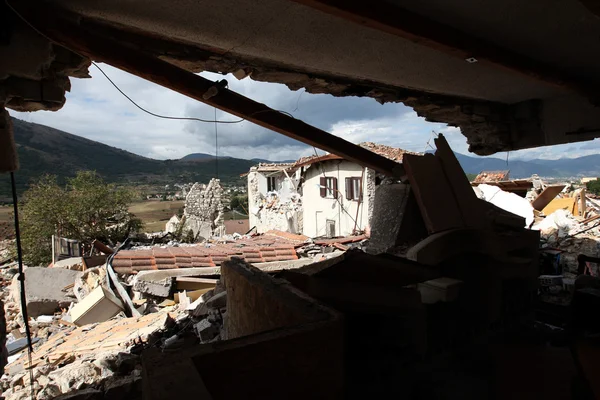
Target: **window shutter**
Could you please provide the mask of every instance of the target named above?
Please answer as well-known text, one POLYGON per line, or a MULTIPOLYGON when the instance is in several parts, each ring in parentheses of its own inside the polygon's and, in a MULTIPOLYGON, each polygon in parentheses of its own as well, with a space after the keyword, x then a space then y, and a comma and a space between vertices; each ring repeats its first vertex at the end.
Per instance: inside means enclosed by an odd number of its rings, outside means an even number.
POLYGON ((325 177, 320 177, 320 196, 324 198, 325 197, 326 197, 327 190, 326 187, 327 184, 326 179, 325 177))
POLYGON ((358 184, 359 189, 359 193, 357 197, 361 202, 363 199, 363 187, 362 180, 361 178, 357 178, 359 183, 358 184))
POLYGON ((332 178, 333 184, 333 198, 338 198, 338 189, 337 178, 332 178))
POLYGON ((352 198, 352 178, 345 178, 345 195, 347 200, 351 200, 352 198))

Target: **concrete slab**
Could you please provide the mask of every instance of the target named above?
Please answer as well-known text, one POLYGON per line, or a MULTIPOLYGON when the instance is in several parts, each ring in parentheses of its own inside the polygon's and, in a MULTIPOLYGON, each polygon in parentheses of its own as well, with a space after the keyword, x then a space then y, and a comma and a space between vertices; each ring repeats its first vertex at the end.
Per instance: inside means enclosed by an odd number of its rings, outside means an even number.
POLYGON ((55 268, 59 268, 72 270, 81 271, 83 270, 83 261, 82 257, 72 257, 61 260, 55 262, 52 267, 55 268))
MULTIPOLYGON (((76 302, 76 298, 68 297, 66 293, 62 291, 63 288, 74 283, 82 272, 59 268, 31 267, 25 270, 25 286, 27 309, 29 316, 34 318, 40 315, 50 315, 54 313, 57 308, 63 307, 67 308, 71 302, 76 302)), ((20 284, 17 273, 13 279, 11 286, 10 292, 12 299, 16 302, 20 302, 20 284)))
POLYGON ((367 251, 372 254, 379 254, 395 246, 408 198, 409 190, 409 186, 401 183, 394 183, 396 184, 382 185, 376 188, 371 226, 371 235, 367 251))

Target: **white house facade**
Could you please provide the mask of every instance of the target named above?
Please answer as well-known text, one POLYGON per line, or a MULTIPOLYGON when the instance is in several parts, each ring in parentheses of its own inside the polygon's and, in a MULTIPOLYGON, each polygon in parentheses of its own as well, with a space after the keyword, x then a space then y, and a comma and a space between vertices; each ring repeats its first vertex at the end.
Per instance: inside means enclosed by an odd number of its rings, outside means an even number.
MULTIPOLYGON (((301 233, 309 237, 336 237, 354 235, 369 231, 374 202, 375 190, 382 176, 378 176, 376 172, 332 154, 321 156, 304 157, 294 163, 268 164, 260 164, 252 168, 248 174, 249 223, 259 233, 274 229, 295 233, 301 233)), ((372 143, 362 143, 361 146, 400 163, 405 150, 372 143)))

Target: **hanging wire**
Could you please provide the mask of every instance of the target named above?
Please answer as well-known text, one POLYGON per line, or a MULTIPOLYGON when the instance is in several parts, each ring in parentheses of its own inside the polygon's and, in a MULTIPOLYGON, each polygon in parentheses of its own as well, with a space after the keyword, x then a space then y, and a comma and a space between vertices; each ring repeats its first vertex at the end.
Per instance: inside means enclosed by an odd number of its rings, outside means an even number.
POLYGON ((216 121, 217 121, 217 109, 215 106, 214 111, 214 116, 215 122, 214 126, 215 130, 215 166, 216 178, 219 179, 218 155, 218 125, 216 121))
POLYGON ((27 306, 25 282, 25 276, 23 268, 23 261, 21 239, 18 209, 18 202, 14 172, 10 172, 13 203, 15 232, 18 264, 18 270, 19 274, 18 279, 20 283, 20 294, 21 312, 25 326, 25 331, 27 342, 28 366, 30 378, 30 383, 31 399, 35 398, 32 359, 32 354, 33 350, 31 334, 29 323, 29 318, 27 310, 27 306))
MULTIPOLYGON (((336 193, 334 197, 335 199, 338 203, 341 209, 349 216, 356 226, 358 225, 356 219, 344 208, 343 204, 340 200, 339 197, 341 193, 340 193, 338 189, 338 193, 336 193)), ((323 177, 328 178, 325 172, 321 163, 322 162, 317 162, 321 170, 321 173, 323 177)), ((316 147, 312 146, 316 157, 319 158, 316 147)))
POLYGON ((238 119, 240 120, 224 121, 216 120, 216 115, 214 120, 208 120, 199 118, 191 117, 180 117, 168 116, 157 114, 146 109, 142 107, 137 103, 122 90, 95 62, 91 62, 106 78, 119 92, 135 106, 142 111, 148 114, 158 118, 174 120, 188 120, 209 123, 234 124, 244 122, 246 118, 238 119))
MULTIPOLYGON (((238 120, 226 121, 209 120, 192 117, 185 117, 167 116, 154 113, 142 107, 138 104, 122 90, 120 88, 104 71, 98 64, 91 60, 92 65, 94 65, 116 89, 135 106, 142 111, 148 114, 158 118, 174 120, 188 120, 209 123, 214 123, 233 124, 240 123, 257 114, 271 112, 278 112, 295 119, 293 115, 286 111, 270 109, 257 111, 250 114, 245 118, 242 118, 238 120)), ((10 4, 8 0, 4 0, 5 4, 26 24, 43 37, 52 43, 54 43, 62 47, 66 47, 64 45, 57 42, 38 29, 24 17, 10 4)), ((83 58, 89 58, 74 50, 69 48, 66 49, 83 58)))

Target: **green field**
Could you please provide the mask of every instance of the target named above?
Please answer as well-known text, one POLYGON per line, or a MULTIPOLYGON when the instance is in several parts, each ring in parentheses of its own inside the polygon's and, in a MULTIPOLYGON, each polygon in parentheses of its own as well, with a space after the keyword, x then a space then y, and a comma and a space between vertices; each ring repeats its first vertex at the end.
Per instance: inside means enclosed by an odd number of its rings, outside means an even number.
POLYGON ((164 230, 166 222, 175 214, 178 214, 179 210, 184 207, 184 201, 143 201, 130 206, 129 210, 144 222, 144 231, 149 232, 155 232, 164 230))

